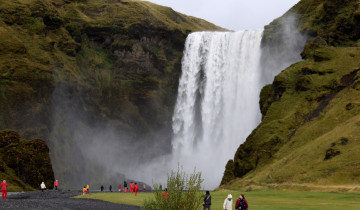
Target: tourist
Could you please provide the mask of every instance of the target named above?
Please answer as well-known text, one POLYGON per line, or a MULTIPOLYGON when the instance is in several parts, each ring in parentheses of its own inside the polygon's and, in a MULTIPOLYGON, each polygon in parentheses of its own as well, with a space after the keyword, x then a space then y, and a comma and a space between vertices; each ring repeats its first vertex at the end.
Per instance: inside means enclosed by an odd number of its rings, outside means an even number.
POLYGON ((85 185, 83 188, 83 195, 87 194, 87 189, 85 185))
POLYGON ((139 187, 136 182, 134 186, 135 196, 137 196, 137 193, 139 189, 139 187))
POLYGON ((127 192, 127 181, 125 179, 124 184, 124 192, 127 192))
POLYGON ((0 186, 2 191, 2 199, 7 199, 7 191, 8 183, 7 185, 6 180, 3 180, 3 181, 0 186))
POLYGON ((102 184, 100 190, 101 188, 101 192, 103 192, 104 188, 102 184))
POLYGON ((245 198, 244 194, 242 194, 241 193, 240 198, 242 201, 242 205, 243 203, 242 208, 243 209, 248 210, 248 204, 246 199, 245 198))
POLYGON ((87 191, 86 194, 89 192, 89 185, 87 185, 86 188, 87 191))
POLYGON ((112 185, 109 186, 109 191, 112 192, 112 185))
POLYGON ((43 181, 40 186, 42 193, 46 188, 46 187, 43 181))
POLYGON ((121 185, 118 186, 118 191, 121 192, 121 185))
POLYGON ((228 195, 224 202, 223 207, 224 210, 232 210, 232 206, 233 204, 232 200, 232 196, 233 195, 229 194, 228 195))
POLYGON ((54 186, 55 184, 55 190, 59 189, 58 188, 58 180, 56 180, 54 186))
POLYGON ((211 210, 211 196, 209 191, 206 191, 206 193, 204 197, 203 206, 203 210, 207 209, 210 210, 211 210))
POLYGON ((167 188, 166 188, 162 195, 165 200, 166 200, 169 195, 169 192, 167 190, 167 188))
POLYGON ((133 193, 134 187, 134 183, 132 181, 130 184, 130 193, 133 193))
POLYGON ((147 185, 143 184, 143 192, 146 192, 146 186, 147 185))

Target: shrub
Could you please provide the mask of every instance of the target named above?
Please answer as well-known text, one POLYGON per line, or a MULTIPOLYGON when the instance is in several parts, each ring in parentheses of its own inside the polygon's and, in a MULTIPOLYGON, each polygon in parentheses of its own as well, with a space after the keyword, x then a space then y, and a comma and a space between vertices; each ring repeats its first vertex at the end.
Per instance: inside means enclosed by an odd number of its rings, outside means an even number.
POLYGON ((144 209, 149 210, 192 210, 199 209, 201 205, 204 196, 200 193, 201 185, 203 181, 201 177, 201 172, 197 172, 194 170, 193 174, 188 175, 184 172, 182 168, 178 167, 177 171, 172 170, 168 177, 167 182, 167 186, 168 196, 163 196, 163 192, 160 184, 154 184, 154 198, 151 200, 145 200, 144 205, 144 209))

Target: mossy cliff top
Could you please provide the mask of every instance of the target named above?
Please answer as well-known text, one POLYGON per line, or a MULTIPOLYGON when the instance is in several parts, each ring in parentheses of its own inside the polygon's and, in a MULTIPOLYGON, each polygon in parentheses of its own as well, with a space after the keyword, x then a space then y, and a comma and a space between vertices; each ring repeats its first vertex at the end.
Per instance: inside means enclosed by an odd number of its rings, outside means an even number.
POLYGON ((246 190, 269 188, 273 189, 359 192, 360 172, 360 109, 360 49, 357 45, 359 37, 357 13, 360 1, 312 1, 302 0, 282 17, 276 20, 266 27, 263 44, 268 44, 272 47, 274 43, 278 43, 276 25, 285 19, 291 13, 298 11, 298 21, 297 30, 305 32, 310 36, 301 55, 304 60, 291 65, 275 77, 273 83, 264 87, 261 92, 260 99, 260 106, 263 117, 262 121, 246 140, 238 149, 234 157, 233 163, 229 161, 223 179, 223 188, 240 188, 246 190))
MULTIPOLYGON (((16 0, 12 1, 1 1, 0 8, 0 111, 0 128, 11 128, 17 130, 26 137, 33 137, 38 136, 45 137, 49 134, 51 122, 49 118, 51 114, 50 105, 53 91, 60 86, 68 88, 63 94, 74 98, 74 93, 87 94, 83 102, 92 106, 86 110, 101 111, 103 116, 109 117, 114 112, 120 112, 125 109, 128 119, 122 121, 137 121, 142 129, 149 130, 149 126, 154 120, 136 112, 144 110, 135 103, 143 99, 156 98, 157 104, 164 100, 169 103, 165 108, 166 113, 173 103, 174 92, 177 87, 177 80, 181 70, 180 64, 183 47, 187 34, 193 31, 212 30, 225 30, 204 20, 184 15, 169 8, 142 1, 122 0, 27 0, 16 0), (113 100, 119 104, 116 108, 108 103, 113 100), (124 99, 119 102, 119 98, 124 99)), ((157 113, 152 117, 161 117, 162 113, 157 113)), ((168 118, 168 112, 163 115, 168 118)))
POLYGON ((275 45, 280 43, 279 35, 281 32, 280 27, 288 21, 290 16, 296 19, 295 23, 298 31, 308 36, 309 40, 312 41, 316 39, 325 41, 328 44, 334 46, 349 46, 358 44, 358 40, 360 37, 360 2, 356 0, 302 0, 281 17, 275 20, 265 27, 263 40, 263 44, 275 45))
POLYGON ((44 181, 47 187, 51 189, 54 181, 54 174, 53 172, 49 154, 49 149, 44 141, 40 139, 26 140, 22 139, 18 133, 10 130, 0 131, 0 173, 1 181, 6 180, 9 186, 9 191, 18 191, 39 189, 42 181, 44 181))

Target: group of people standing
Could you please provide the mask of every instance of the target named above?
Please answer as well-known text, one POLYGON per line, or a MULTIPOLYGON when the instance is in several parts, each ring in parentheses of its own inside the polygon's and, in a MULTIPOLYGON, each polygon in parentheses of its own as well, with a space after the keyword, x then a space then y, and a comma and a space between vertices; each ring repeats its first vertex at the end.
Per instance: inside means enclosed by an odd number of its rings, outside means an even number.
MULTIPOLYGON (((44 182, 43 181, 40 185, 40 188, 42 192, 45 190, 46 190, 46 186, 44 182)), ((59 183, 57 179, 54 183, 54 186, 55 190, 58 190, 58 187, 59 183)))
MULTIPOLYGON (((236 210, 248 210, 248 204, 246 200, 244 195, 242 194, 241 194, 236 202, 235 207, 236 210)), ((230 193, 225 200, 223 205, 223 209, 226 210, 232 210, 233 203, 232 199, 232 195, 230 193)))
MULTIPOLYGON (((138 187, 137 183, 131 182, 130 183, 128 188, 128 184, 127 181, 124 181, 123 190, 123 192, 134 193, 135 193, 135 196, 137 196, 137 192, 139 191, 139 185, 138 187)), ((121 185, 119 185, 118 190, 120 193, 121 191, 121 185)), ((103 185, 101 185, 100 190, 103 191, 104 189, 103 185)), ((110 184, 109 191, 112 192, 112 187, 110 184)), ((143 187, 143 191, 145 191, 145 184, 143 187)))
POLYGON ((90 193, 89 192, 89 185, 87 185, 83 187, 83 195, 90 193))
MULTIPOLYGON (((243 194, 241 194, 236 202, 235 207, 236 210, 248 210, 248 204, 243 194)), ((205 209, 211 210, 211 196, 209 191, 206 191, 203 202, 203 210, 207 210, 205 209)), ((223 210, 232 210, 233 204, 232 196, 230 193, 224 201, 223 208, 223 210)))
MULTIPOLYGON (((7 185, 6 180, 2 180, 4 181, 0 184, 0 186, 2 193, 2 199, 7 199, 7 193, 8 183, 7 185)), ((46 186, 44 182, 43 182, 40 184, 40 188, 42 192, 46 189, 46 186)), ((55 190, 57 190, 59 182, 58 184, 58 180, 56 180, 54 184, 55 188, 55 190)))
MULTIPOLYGON (((137 192, 139 191, 139 185, 138 187, 137 183, 131 182, 130 181, 129 188, 128 187, 127 181, 124 181, 123 190, 124 192, 128 192, 133 193, 135 192, 135 196, 137 196, 137 192)), ((121 190, 121 186, 119 186, 120 192, 121 190)))

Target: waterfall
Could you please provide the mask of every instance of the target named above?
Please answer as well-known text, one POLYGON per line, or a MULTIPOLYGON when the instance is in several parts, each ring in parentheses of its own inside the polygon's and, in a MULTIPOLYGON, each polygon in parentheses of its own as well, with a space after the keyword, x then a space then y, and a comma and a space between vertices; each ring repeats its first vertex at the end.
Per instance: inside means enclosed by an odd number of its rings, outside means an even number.
POLYGON ((177 100, 174 112, 172 125, 174 134, 172 141, 173 153, 173 165, 178 163, 184 167, 185 171, 192 172, 195 166, 197 171, 201 171, 205 181, 205 188, 214 188, 218 186, 221 180, 226 162, 233 157, 239 146, 259 123, 261 119, 261 115, 259 107, 259 96, 262 85, 260 62, 261 52, 261 46, 262 30, 249 30, 251 31, 227 32, 198 32, 190 34, 186 41, 182 64, 182 73, 179 84, 177 100))

